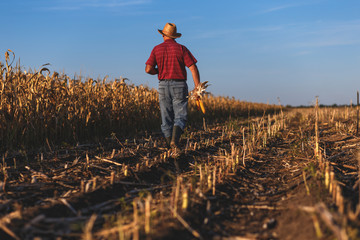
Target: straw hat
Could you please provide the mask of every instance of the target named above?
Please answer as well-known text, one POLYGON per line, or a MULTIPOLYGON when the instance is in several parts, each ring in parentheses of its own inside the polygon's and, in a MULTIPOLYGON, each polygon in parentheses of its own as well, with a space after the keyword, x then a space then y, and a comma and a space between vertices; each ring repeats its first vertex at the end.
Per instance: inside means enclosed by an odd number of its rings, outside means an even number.
POLYGON ((181 33, 177 33, 177 29, 175 24, 173 23, 168 23, 164 26, 163 30, 158 29, 159 33, 168 37, 173 38, 177 38, 181 37, 182 34, 181 33))

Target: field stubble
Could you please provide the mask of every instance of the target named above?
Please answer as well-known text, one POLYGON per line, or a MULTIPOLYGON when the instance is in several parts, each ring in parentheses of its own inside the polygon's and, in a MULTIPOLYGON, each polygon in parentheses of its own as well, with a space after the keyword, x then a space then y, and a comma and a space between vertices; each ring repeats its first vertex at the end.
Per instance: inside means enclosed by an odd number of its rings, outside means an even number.
POLYGON ((247 239, 343 239, 355 239, 359 237, 358 213, 359 205, 357 148, 360 140, 355 134, 354 109, 319 109, 319 150, 324 160, 315 157, 315 110, 290 110, 287 114, 257 118, 250 121, 232 121, 225 125, 208 126, 206 131, 192 129, 180 140, 184 149, 179 156, 162 147, 163 143, 157 136, 121 142, 113 140, 103 145, 85 146, 39 155, 28 162, 5 158, 2 164, 3 174, 7 180, 3 183, 1 228, 3 237, 11 236, 15 239, 32 239, 36 237, 51 239, 58 237, 65 239, 141 239, 145 238, 160 239, 186 239, 190 238, 211 239, 232 239, 236 237, 247 239), (329 193, 330 182, 339 193, 329 193), (326 171, 333 175, 332 180, 326 180, 326 171))
MULTIPOLYGON (((134 126, 130 116, 136 117, 136 124, 144 125, 148 117, 141 119, 149 108, 147 97, 156 102, 156 91, 128 85, 122 80, 112 82, 87 80, 83 81, 71 80, 64 75, 43 76, 46 68, 34 73, 23 73, 19 68, 12 69, 6 61, 6 67, 1 66, 1 125, 2 147, 16 149, 16 140, 24 149, 46 143, 47 147, 30 153, 4 152, 1 164, 1 202, 0 239, 7 239, 123 239, 314 239, 359 239, 359 166, 357 151, 360 140, 356 134, 356 108, 294 109, 276 114, 264 114, 264 110, 275 110, 267 105, 254 105, 227 98, 215 98, 210 96, 204 101, 207 108, 206 122, 195 112, 195 106, 191 106, 192 119, 201 120, 201 124, 191 124, 181 139, 182 150, 179 154, 165 148, 161 137, 150 133, 132 140, 116 137, 117 133, 97 144, 85 144, 56 148, 55 132, 61 140, 78 142, 83 138, 108 136, 117 127, 130 128, 134 126), (223 116, 232 116, 232 120, 217 124, 223 116), (126 101, 139 102, 127 111, 126 101), (123 108, 111 112, 123 101, 123 108), (121 112, 124 122, 116 118, 121 112), (255 113, 261 113, 260 117, 250 117, 255 113), (140 90, 148 93, 137 94, 140 90), (242 121, 237 118, 245 115, 242 121)), ((152 104, 153 114, 159 114, 152 104)))

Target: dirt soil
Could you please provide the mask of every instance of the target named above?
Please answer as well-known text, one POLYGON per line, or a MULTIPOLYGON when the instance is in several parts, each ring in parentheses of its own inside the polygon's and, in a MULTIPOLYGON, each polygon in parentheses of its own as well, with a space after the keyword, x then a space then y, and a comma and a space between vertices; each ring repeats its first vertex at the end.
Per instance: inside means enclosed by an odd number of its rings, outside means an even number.
MULTIPOLYGON (((152 219, 150 233, 145 234, 143 230, 139 231, 139 239, 293 239, 335 239, 336 235, 329 225, 313 209, 322 202, 335 217, 339 226, 343 227, 344 218, 338 214, 338 210, 324 185, 323 177, 318 170, 318 165, 314 155, 314 133, 313 124, 300 122, 301 116, 291 118, 286 128, 282 130, 264 146, 246 156, 243 163, 238 165, 235 171, 226 173, 216 184, 216 188, 200 191, 195 188, 196 166, 218 160, 224 152, 231 152, 232 144, 239 144, 243 141, 240 128, 226 132, 227 126, 214 126, 206 130, 192 129, 185 133, 181 143, 184 150, 185 145, 190 147, 176 155, 166 149, 160 136, 155 135, 133 140, 121 141, 115 138, 97 145, 83 145, 72 148, 50 150, 45 153, 21 154, 4 157, 2 163, 0 205, 0 239, 93 239, 121 239, 122 235, 126 238, 136 239, 138 235, 132 231, 112 233, 116 229, 117 220, 121 218, 123 226, 131 228, 133 220, 133 202, 137 199, 137 208, 140 213, 143 209, 146 196, 152 195, 152 219), (170 212, 176 190, 176 181, 188 180, 180 188, 188 190, 190 201, 186 211, 179 208, 177 216, 170 212)), ((343 185, 343 191, 350 209, 355 209, 359 200, 358 181, 358 164, 356 156, 360 141, 358 137, 342 132, 327 124, 321 124, 320 146, 336 171, 336 177, 343 185)), ((359 223, 350 222, 352 239, 358 238, 359 223)))

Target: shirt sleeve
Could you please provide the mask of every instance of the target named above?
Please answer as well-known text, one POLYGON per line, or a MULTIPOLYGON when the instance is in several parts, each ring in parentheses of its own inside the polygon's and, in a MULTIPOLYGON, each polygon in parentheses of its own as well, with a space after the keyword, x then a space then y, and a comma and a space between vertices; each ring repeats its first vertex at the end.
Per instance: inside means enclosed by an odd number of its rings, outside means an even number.
POLYGON ((157 65, 155 55, 155 48, 154 48, 151 53, 149 59, 146 61, 146 65, 150 65, 155 67, 157 65))
POLYGON ((189 67, 194 64, 198 62, 197 61, 196 59, 188 49, 184 46, 183 47, 183 52, 184 60, 184 64, 188 67, 189 67))

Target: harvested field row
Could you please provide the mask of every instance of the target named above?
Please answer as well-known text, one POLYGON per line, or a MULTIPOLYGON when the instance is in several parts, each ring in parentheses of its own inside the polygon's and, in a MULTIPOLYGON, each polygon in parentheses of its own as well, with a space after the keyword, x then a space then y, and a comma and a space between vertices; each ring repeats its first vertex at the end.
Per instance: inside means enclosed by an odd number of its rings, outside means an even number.
MULTIPOLYGON (((21 236, 46 236, 51 230, 38 229, 34 227, 28 227, 19 231, 24 224, 34 223, 35 219, 38 226, 41 222, 46 223, 46 218, 62 218, 66 216, 71 218, 70 224, 75 224, 77 215, 83 224, 94 213, 101 214, 96 219, 104 224, 105 215, 109 213, 104 208, 116 213, 125 204, 126 206, 141 195, 154 195, 153 205, 157 207, 157 200, 156 193, 161 192, 163 200, 161 204, 177 206, 171 199, 174 191, 181 195, 188 191, 190 205, 192 201, 191 197, 196 191, 205 192, 212 185, 215 190, 216 177, 209 181, 213 173, 220 178, 225 178, 231 164, 234 172, 239 163, 240 147, 245 139, 237 137, 234 126, 217 126, 206 131, 191 132, 183 142, 184 150, 180 155, 161 147, 159 139, 142 139, 130 143, 117 141, 108 143, 107 147, 109 151, 91 148, 85 149, 70 149, 52 153, 42 154, 31 159, 19 161, 14 158, 4 158, 3 167, 6 178, 4 186, 5 192, 3 196, 4 210, 3 219, 11 220, 11 216, 16 216, 15 212, 21 208, 21 218, 14 221, 18 229, 10 232, 19 232, 21 236), (215 162, 218 168, 218 174, 212 171, 215 162)), ((239 135, 248 134, 253 131, 254 137, 249 139, 248 150, 253 150, 257 133, 255 129, 243 129, 239 135)), ((68 233, 70 227, 66 226, 64 231, 57 232, 57 235, 79 238, 83 232, 68 233)), ((279 127, 279 123, 274 123, 269 128, 270 134, 275 134, 279 127)), ((264 124, 262 119, 248 124, 264 124)), ((167 214, 172 211, 168 209, 163 211, 167 214)), ((277 120, 269 120, 268 125, 277 120)))
POLYGON ((319 153, 328 163, 316 156, 315 110, 293 110, 284 116, 270 116, 242 122, 234 121, 219 126, 206 126, 206 130, 189 129, 181 141, 183 151, 177 152, 165 149, 161 138, 154 136, 130 141, 110 140, 105 144, 84 146, 54 151, 25 158, 15 156, 4 158, 2 165, 3 183, 2 204, 1 237, 5 239, 32 239, 37 236, 46 239, 60 238, 65 239, 137 239, 141 238, 162 239, 233 239, 237 237, 247 239, 341 239, 358 239, 358 206, 359 198, 357 150, 360 139, 354 135, 354 111, 348 110, 348 114, 336 119, 333 111, 319 110, 318 122, 319 144, 319 153), (332 171, 344 203, 342 210, 326 184, 326 166, 332 166, 332 171))

